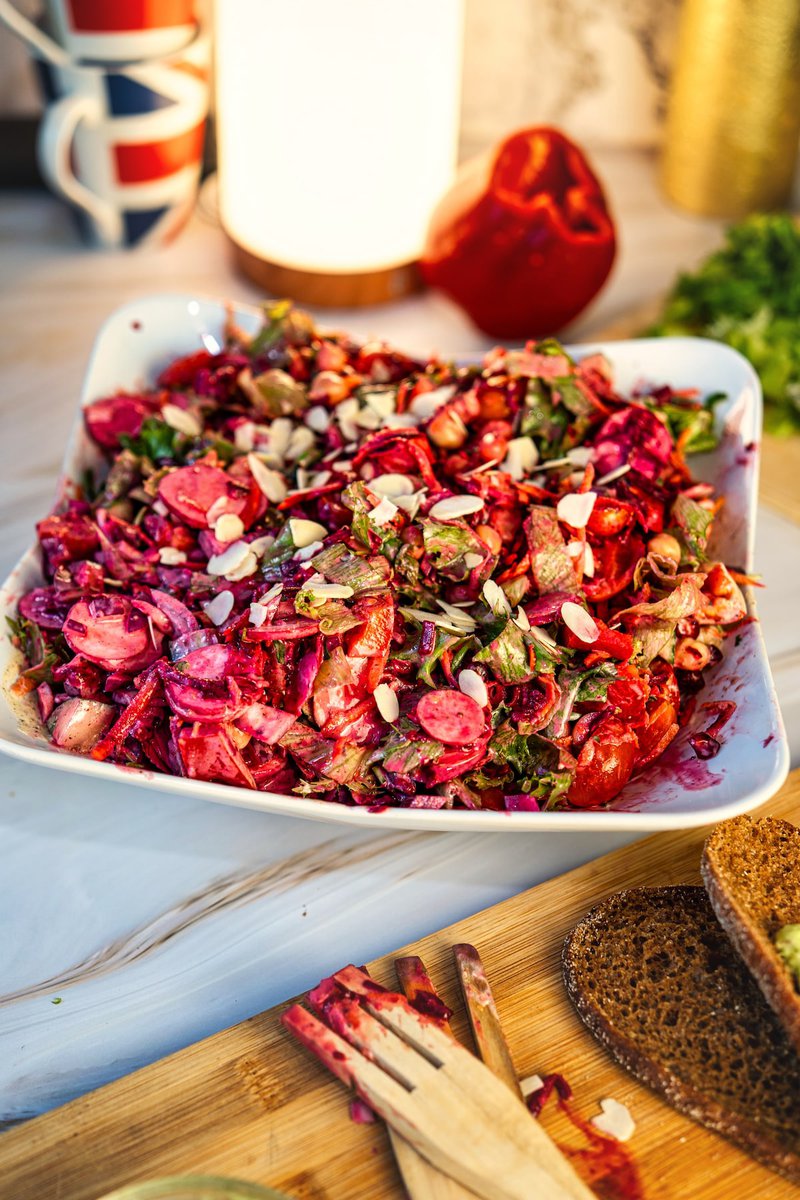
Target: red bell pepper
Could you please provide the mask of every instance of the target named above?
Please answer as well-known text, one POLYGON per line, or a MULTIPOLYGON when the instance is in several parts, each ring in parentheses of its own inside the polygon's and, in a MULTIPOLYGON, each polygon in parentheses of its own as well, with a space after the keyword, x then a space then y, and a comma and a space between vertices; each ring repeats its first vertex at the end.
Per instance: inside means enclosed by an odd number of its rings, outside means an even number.
POLYGON ((449 294, 482 330, 494 337, 525 340, 555 333, 576 317, 600 290, 612 266, 616 247, 615 230, 601 186, 581 149, 556 129, 536 126, 514 134, 499 146, 487 175, 482 162, 467 170, 434 211, 421 264, 425 281, 449 294))

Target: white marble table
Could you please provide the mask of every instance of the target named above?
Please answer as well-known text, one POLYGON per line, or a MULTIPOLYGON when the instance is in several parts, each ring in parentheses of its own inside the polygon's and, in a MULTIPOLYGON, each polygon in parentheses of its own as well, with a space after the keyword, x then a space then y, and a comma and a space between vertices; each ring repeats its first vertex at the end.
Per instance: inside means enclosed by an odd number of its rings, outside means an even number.
MULTIPOLYGON (((362 833, 75 778, 0 759, 0 1125, 22 1121, 293 994, 345 960, 361 962, 630 840, 625 834, 596 837, 362 833)), ((76 242, 68 217, 54 200, 35 194, 0 197, 1 516, 0 571, 3 576, 31 539, 33 521, 47 511, 93 335, 106 313, 124 301, 161 289, 257 300, 257 292, 231 274, 220 232, 199 216, 169 250, 124 256, 89 254, 76 242)), ((650 159, 620 155, 601 158, 624 237, 617 269, 601 300, 569 334, 584 339, 663 289, 678 265, 691 265, 717 241, 718 225, 671 212, 658 197, 650 159)), ((800 565, 800 529, 765 509, 760 514, 758 561, 768 586, 761 603, 762 620, 788 725, 800 732, 800 642, 793 589, 800 565)), ((445 301, 427 295, 379 311, 333 314, 332 321, 358 333, 379 332, 416 352, 477 350, 487 345, 445 301)))

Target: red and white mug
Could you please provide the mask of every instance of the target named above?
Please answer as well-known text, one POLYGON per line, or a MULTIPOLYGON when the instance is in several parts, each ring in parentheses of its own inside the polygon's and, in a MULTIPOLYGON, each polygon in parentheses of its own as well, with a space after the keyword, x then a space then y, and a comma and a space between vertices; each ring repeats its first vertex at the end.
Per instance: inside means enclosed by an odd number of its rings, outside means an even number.
POLYGON ((209 98, 210 35, 202 29, 188 46, 174 55, 128 64, 53 63, 37 57, 46 106, 38 133, 37 154, 42 173, 51 189, 69 202, 78 214, 83 237, 91 244, 109 248, 165 242, 175 235, 192 210, 200 176, 205 122, 209 98))
POLYGON ((40 55, 54 62, 66 60, 102 64, 140 61, 161 58, 181 50, 191 42, 197 33, 196 0, 44 0, 44 14, 41 26, 31 22, 8 0, 0 0, 0 20, 21 37, 40 55))

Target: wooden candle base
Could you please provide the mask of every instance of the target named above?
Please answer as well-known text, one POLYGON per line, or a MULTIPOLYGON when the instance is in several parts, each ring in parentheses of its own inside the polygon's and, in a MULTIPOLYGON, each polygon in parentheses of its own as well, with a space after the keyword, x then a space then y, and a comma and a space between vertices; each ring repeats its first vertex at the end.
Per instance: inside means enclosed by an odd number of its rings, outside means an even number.
POLYGON ((236 268, 274 297, 285 297, 317 307, 341 308, 373 306, 398 300, 422 289, 423 285, 417 262, 411 262, 372 271, 348 273, 319 273, 285 266, 259 257, 243 247, 228 235, 236 268))

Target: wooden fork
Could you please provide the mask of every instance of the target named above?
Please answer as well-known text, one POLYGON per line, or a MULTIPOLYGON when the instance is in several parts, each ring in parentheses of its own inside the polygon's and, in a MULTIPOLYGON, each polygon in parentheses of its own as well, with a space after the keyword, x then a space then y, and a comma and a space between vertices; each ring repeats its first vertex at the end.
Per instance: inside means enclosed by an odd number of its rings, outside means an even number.
POLYGON ((591 1200, 592 1194, 512 1091, 491 1070, 440 1028, 437 1020, 419 1014, 402 995, 388 991, 353 965, 338 972, 308 995, 310 1002, 323 1014, 327 1024, 298 1004, 281 1017, 285 1026, 343 1082, 354 1087, 360 1096, 427 1161, 484 1200, 528 1200, 539 1193, 551 1200, 591 1200))

